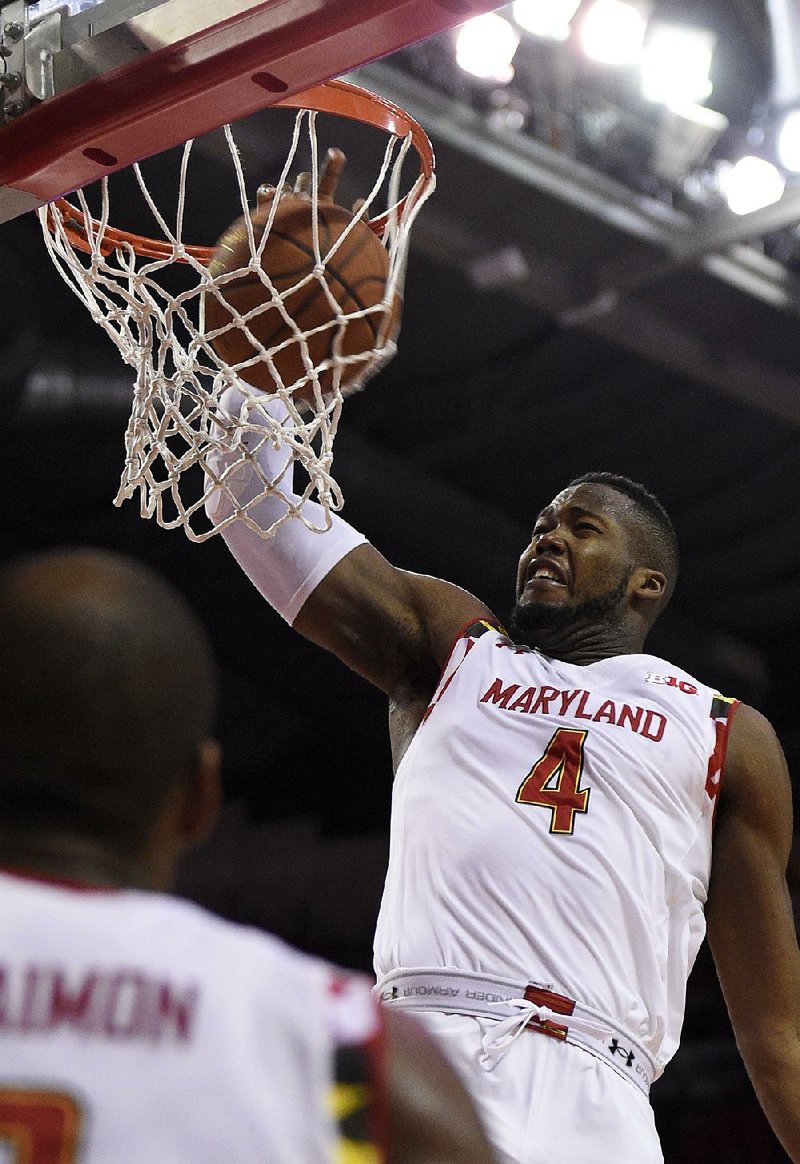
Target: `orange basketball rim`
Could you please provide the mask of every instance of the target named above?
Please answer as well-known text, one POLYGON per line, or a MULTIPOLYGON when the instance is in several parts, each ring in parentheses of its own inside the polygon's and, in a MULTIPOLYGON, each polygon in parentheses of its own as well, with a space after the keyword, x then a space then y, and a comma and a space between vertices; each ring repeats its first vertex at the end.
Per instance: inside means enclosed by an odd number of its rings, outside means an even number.
MULTIPOLYGON (((275 107, 330 113, 374 126, 397 138, 409 137, 419 159, 419 176, 426 181, 432 179, 435 167, 433 148, 427 135, 418 122, 393 102, 346 81, 337 79, 325 82, 275 103, 275 107)), ((159 260, 186 262, 188 255, 207 267, 213 253, 213 246, 187 244, 180 254, 171 243, 107 225, 102 228, 93 217, 90 221, 94 235, 102 234, 98 249, 105 257, 117 249, 131 249, 141 257, 159 260)), ((94 246, 88 233, 84 213, 65 198, 58 198, 52 204, 60 213, 65 234, 76 249, 91 254, 94 246)), ((378 235, 382 235, 392 215, 402 217, 411 195, 410 191, 395 205, 376 217, 367 219, 368 226, 378 235)), ((47 214, 48 224, 52 230, 52 214, 47 214)))

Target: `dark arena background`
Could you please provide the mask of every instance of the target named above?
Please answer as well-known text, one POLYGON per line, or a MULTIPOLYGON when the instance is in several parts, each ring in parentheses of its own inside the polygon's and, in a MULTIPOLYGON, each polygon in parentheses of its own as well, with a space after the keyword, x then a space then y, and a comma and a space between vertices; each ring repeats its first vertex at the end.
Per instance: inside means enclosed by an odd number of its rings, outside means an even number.
MULTIPOLYGON (((397 565, 455 580, 505 616, 512 601, 516 563, 538 508, 573 476, 595 468, 629 475, 653 489, 673 516, 684 555, 678 592, 651 639, 650 649, 765 712, 776 728, 794 773, 800 771, 800 326, 800 149, 786 116, 800 101, 800 15, 792 4, 758 0, 655 0, 644 45, 654 45, 658 25, 706 34, 708 84, 691 92, 642 94, 645 65, 591 41, 591 5, 548 2, 550 24, 524 28, 522 5, 497 9, 517 40, 514 62, 478 78, 448 34, 361 69, 352 79, 399 102, 428 129, 437 153, 438 187, 414 228, 398 357, 344 409, 333 465, 346 499, 344 515, 397 565)), ((57 544, 105 546, 133 555, 164 573, 188 597, 213 636, 224 684, 218 729, 225 753, 226 807, 221 828, 183 869, 179 891, 230 918, 265 927, 309 951, 367 970, 386 857, 391 781, 385 701, 354 675, 297 636, 265 605, 216 538, 200 546, 140 518, 135 502, 112 506, 124 458, 123 436, 131 397, 131 373, 48 262, 33 214, 0 226, 2 394, 0 540, 2 559, 57 544)), ((668 1164, 768 1164, 786 1159, 763 1121, 738 1056, 706 948, 692 976, 683 1044, 654 1101, 668 1164)), ((218 204, 223 153, 211 134, 192 182, 191 230, 209 243, 239 209, 218 204)), ((279 166, 269 110, 243 124, 238 138, 248 175, 270 177, 279 166)), ((363 180, 357 132, 343 125, 339 141, 349 156, 342 201, 353 200, 363 180)), ((174 169, 173 157, 150 164, 156 185, 174 169)), ((800 904, 800 863, 791 870, 791 889, 800 904)))

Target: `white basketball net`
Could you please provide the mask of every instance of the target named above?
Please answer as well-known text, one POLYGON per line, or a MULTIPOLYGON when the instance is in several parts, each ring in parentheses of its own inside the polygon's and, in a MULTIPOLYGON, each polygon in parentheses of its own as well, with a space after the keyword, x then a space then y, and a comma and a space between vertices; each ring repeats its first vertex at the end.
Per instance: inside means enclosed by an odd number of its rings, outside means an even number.
MULTIPOLYGON (((300 283, 279 292, 258 262, 273 222, 271 215, 259 239, 249 223, 250 265, 212 279, 206 266, 189 252, 182 233, 187 174, 193 141, 184 146, 174 223, 155 204, 139 165, 132 169, 166 246, 163 258, 141 258, 128 242, 109 244, 107 232, 111 218, 108 180, 102 181, 100 212, 93 218, 82 190, 69 203, 92 250, 86 254, 68 237, 68 216, 55 204, 39 211, 47 248, 60 273, 135 370, 133 407, 125 438, 126 456, 116 506, 140 491, 140 513, 167 528, 181 526, 192 541, 203 541, 238 519, 268 538, 286 520, 299 517, 309 528, 322 531, 330 526, 331 514, 343 505, 342 493, 332 474, 333 446, 344 396, 358 389, 394 355, 397 347, 384 326, 376 326, 376 347, 349 357, 337 353, 337 342, 325 360, 315 364, 308 347, 309 336, 281 309, 301 350, 305 373, 296 383, 284 384, 268 351, 249 330, 245 334, 269 369, 272 392, 261 392, 242 379, 252 361, 229 365, 217 354, 204 332, 204 293, 250 271, 257 272, 265 289, 265 302, 278 306, 307 280, 319 279, 336 315, 330 326, 340 331, 352 318, 375 313, 388 322, 395 296, 402 292, 410 228, 419 209, 433 188, 434 178, 420 176, 404 200, 399 191, 401 168, 412 138, 389 137, 379 175, 353 221, 387 215, 382 241, 389 255, 389 274, 382 304, 345 315, 329 292, 324 277, 325 264, 351 229, 349 225, 327 253, 320 251, 318 231, 314 230, 316 269, 300 283), (308 481, 298 498, 288 499, 280 487, 283 474, 271 480, 256 457, 261 441, 281 444, 305 471, 308 481), (264 527, 251 512, 270 493, 284 498, 281 517, 264 527), (190 287, 175 294, 164 289, 164 272, 180 259, 191 274, 190 287), (238 389, 243 406, 226 410, 219 401, 229 387, 238 389), (234 494, 233 483, 246 468, 251 482, 245 499, 234 494), (220 519, 209 518, 205 504, 224 492, 230 504, 208 506, 220 519), (303 510, 309 498, 318 502, 322 510, 303 510), (301 391, 312 406, 298 400, 301 391)), ((316 220, 319 177, 315 111, 303 110, 297 113, 291 145, 277 188, 288 185, 301 139, 311 146, 311 202, 316 220)), ((225 136, 236 173, 242 214, 251 210, 242 167, 230 127, 225 126, 225 136)), ((233 312, 229 327, 246 328, 252 312, 243 317, 233 312)))

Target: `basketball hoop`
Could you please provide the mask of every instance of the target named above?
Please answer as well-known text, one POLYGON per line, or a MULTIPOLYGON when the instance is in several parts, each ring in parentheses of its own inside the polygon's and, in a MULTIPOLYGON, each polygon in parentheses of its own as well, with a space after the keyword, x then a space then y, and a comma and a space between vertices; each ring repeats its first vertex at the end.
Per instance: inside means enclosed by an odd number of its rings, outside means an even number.
MULTIPOLYGON (((330 112, 379 128, 389 136, 373 187, 353 210, 353 224, 367 223, 388 252, 388 273, 382 302, 363 311, 339 309, 330 326, 340 333, 358 316, 377 312, 382 320, 369 350, 345 353, 338 342, 329 343, 322 359, 312 329, 304 330, 286 309, 299 286, 276 287, 259 266, 273 220, 271 215, 258 238, 249 226, 249 261, 239 269, 215 275, 208 270, 214 248, 187 244, 182 236, 192 140, 183 149, 174 222, 158 208, 138 164, 133 167, 139 190, 162 235, 149 237, 110 226, 111 200, 107 178, 99 186, 100 213, 92 214, 84 191, 39 210, 46 246, 59 272, 136 372, 133 408, 126 435, 126 461, 115 505, 140 492, 140 513, 167 528, 183 527, 190 540, 203 541, 239 519, 267 538, 290 517, 299 517, 310 529, 325 530, 344 499, 332 473, 333 445, 344 397, 361 388, 396 352, 392 323, 397 299, 402 292, 411 225, 435 185, 433 151, 422 128, 393 103, 338 79, 276 103, 297 111, 290 147, 275 189, 277 204, 292 172, 301 141, 311 146, 310 201, 314 217, 318 216, 321 167, 317 144, 317 114, 330 112), (250 316, 232 313, 230 327, 243 329, 257 350, 256 359, 266 367, 270 391, 254 389, 244 378, 249 370, 220 356, 205 332, 205 296, 220 296, 233 279, 258 273, 271 306, 280 310, 302 354, 303 375, 287 383, 281 378, 275 349, 263 348, 247 329, 250 316), (300 500, 288 501, 283 516, 264 529, 249 512, 269 493, 281 495, 280 480, 269 480, 254 454, 263 439, 283 446, 309 478, 300 500), (232 483, 243 468, 256 475, 257 487, 248 489, 248 502, 234 495, 232 483), (420 170, 407 192, 400 192, 403 162, 412 149, 420 170), (246 403, 233 414, 220 404, 224 392, 235 386, 246 403), (207 503, 222 490, 231 504, 209 509, 225 514, 217 523, 208 516, 207 503), (324 518, 312 520, 303 511, 307 499, 318 501, 324 518), (167 289, 177 264, 183 273, 181 290, 167 289), (284 407, 268 409, 277 400, 284 407)), ((223 131, 236 176, 241 213, 249 218, 252 208, 231 126, 223 131)), ((341 238, 325 253, 314 228, 316 267, 306 278, 319 280, 325 291, 325 269, 341 238)))

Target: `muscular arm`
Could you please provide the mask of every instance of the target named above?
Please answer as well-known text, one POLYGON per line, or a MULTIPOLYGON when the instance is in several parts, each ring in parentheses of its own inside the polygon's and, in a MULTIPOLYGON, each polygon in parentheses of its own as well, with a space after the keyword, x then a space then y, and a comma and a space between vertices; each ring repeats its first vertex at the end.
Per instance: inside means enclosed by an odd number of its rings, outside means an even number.
POLYGON ((367 543, 352 551, 328 573, 309 597, 292 624, 301 634, 336 654, 343 661, 390 696, 395 703, 404 704, 418 697, 428 702, 457 633, 471 621, 492 617, 490 610, 471 595, 448 582, 394 568, 377 550, 367 543))
MULTIPOLYGON (((302 634, 330 651, 387 694, 401 708, 424 705, 432 693, 456 633, 471 621, 492 616, 488 609, 470 594, 447 582, 397 569, 336 515, 327 532, 315 533, 295 518, 285 521, 267 541, 238 520, 223 527, 223 536, 233 556, 264 597, 302 634)), ((207 507, 212 520, 223 521, 231 514, 230 494, 236 493, 238 503, 248 505, 248 515, 264 529, 285 517, 287 509, 300 504, 292 486, 293 466, 284 445, 261 439, 257 428, 241 435, 240 446, 249 447, 260 470, 259 475, 244 467, 230 475, 226 461, 230 457, 235 465, 240 453, 216 451, 213 465, 218 479, 226 478, 226 489, 211 494, 207 507), (264 493, 263 481, 274 483, 274 492, 264 493)), ((221 424, 227 417, 238 417, 246 402, 237 390, 229 387, 220 404, 221 424)), ((321 530, 327 523, 317 504, 306 500, 302 513, 321 530)), ((275 419, 286 423, 287 409, 278 401, 264 407, 275 419)), ((250 408, 250 422, 260 423, 258 410, 250 408)))
POLYGON ((800 959, 785 875, 792 835, 791 785, 783 754, 772 727, 759 713, 744 705, 736 711, 731 727, 725 778, 718 812, 707 914, 709 940, 738 1045, 759 1100, 773 1128, 791 1158, 800 1163, 800 959))
MULTIPOLYGON (((457 632, 471 621, 492 616, 486 607, 464 591, 445 582, 395 569, 371 545, 357 545, 358 537, 336 516, 331 529, 317 535, 291 519, 267 542, 238 521, 224 526, 222 535, 236 560, 268 601, 302 634, 326 648, 389 695, 396 707, 410 714, 430 697, 457 632)), ((257 428, 241 430, 241 417, 246 414, 250 424, 262 425, 267 416, 280 424, 279 436, 287 432, 289 409, 278 397, 261 397, 257 408, 250 388, 230 385, 222 396, 216 417, 220 431, 230 427, 238 450, 215 448, 208 461, 215 482, 225 481, 223 488, 210 491, 206 509, 212 521, 223 523, 231 514, 231 500, 247 504, 250 519, 266 531, 300 503, 293 489, 293 466, 285 443, 274 441, 275 431, 267 424, 271 439, 261 440, 257 428), (241 462, 241 448, 248 448, 260 472, 228 472, 241 462)), ((324 158, 319 177, 319 201, 333 203, 345 161, 342 150, 330 149, 324 158)), ((321 530, 327 523, 319 506, 307 500, 302 513, 321 530)), ((300 197, 311 197, 311 174, 298 174, 293 194, 300 197)), ((259 204, 266 204, 277 191, 266 185, 259 190, 259 204)))

